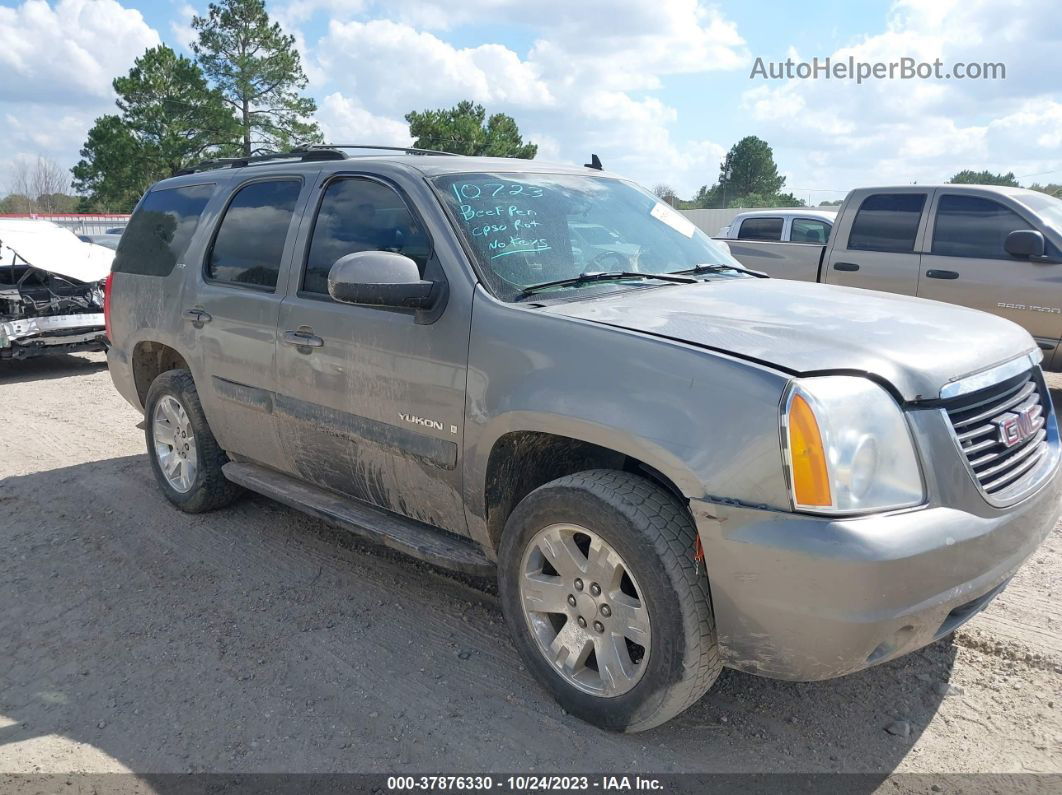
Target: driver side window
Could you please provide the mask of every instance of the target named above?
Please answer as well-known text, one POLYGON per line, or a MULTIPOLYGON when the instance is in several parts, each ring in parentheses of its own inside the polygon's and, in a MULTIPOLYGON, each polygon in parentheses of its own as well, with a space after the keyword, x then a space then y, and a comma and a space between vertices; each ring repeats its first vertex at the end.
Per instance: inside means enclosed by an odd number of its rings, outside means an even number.
POLYGON ((328 295, 327 277, 332 265, 340 258, 348 254, 364 251, 388 251, 402 254, 413 260, 423 274, 431 249, 430 239, 399 194, 388 186, 362 178, 340 178, 329 184, 322 199, 314 226, 300 290, 307 293, 328 295))

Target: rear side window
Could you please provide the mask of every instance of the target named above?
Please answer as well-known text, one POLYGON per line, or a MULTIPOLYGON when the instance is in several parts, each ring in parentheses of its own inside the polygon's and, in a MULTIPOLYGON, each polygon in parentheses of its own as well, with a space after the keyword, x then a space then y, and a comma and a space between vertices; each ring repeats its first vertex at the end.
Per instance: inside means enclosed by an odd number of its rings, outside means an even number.
POLYGON ((202 184, 156 190, 149 192, 131 218, 118 247, 113 268, 117 272, 163 277, 169 274, 184 255, 198 224, 202 212, 214 191, 215 184, 202 184))
POLYGON ((823 221, 814 219, 794 218, 792 222, 790 242, 821 244, 825 244, 829 235, 831 225, 823 221))
POLYGON ((912 193, 870 195, 863 201, 853 223, 848 244, 848 249, 891 252, 909 252, 913 251, 921 214, 926 200, 926 194, 912 193))
POLYGON ((1030 228, 1030 224, 1013 211, 995 201, 974 196, 944 195, 939 199, 933 235, 932 253, 945 256, 1010 259, 1004 248, 1005 239, 1010 232, 1030 228))
POLYGON ((780 241, 782 236, 783 218, 749 218, 742 221, 739 230, 738 238, 749 240, 780 241))
POLYGON ((301 181, 287 180, 254 182, 243 187, 232 197, 217 232, 207 260, 207 277, 214 281, 232 284, 276 288, 282 257, 296 202, 301 189, 301 181))
POLYGON ((309 250, 301 289, 305 292, 328 295, 327 278, 333 263, 347 254, 364 251, 386 251, 400 253, 412 259, 423 274, 430 251, 430 240, 412 215, 402 197, 391 188, 370 180, 344 177, 328 185, 317 216, 309 250))

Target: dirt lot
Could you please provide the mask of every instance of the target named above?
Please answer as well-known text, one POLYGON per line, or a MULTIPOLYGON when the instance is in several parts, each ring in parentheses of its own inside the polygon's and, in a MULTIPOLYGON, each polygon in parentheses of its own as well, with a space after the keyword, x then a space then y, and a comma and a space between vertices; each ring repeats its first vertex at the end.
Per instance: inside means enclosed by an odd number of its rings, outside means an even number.
POLYGON ((598 731, 563 713, 522 669, 504 625, 491 583, 463 580, 372 547, 264 499, 250 498, 223 512, 190 517, 170 508, 154 485, 145 457, 139 416, 114 393, 101 355, 0 364, 0 657, 0 772, 389 771, 659 771, 1062 772, 1062 534, 1058 527, 999 599, 955 636, 902 660, 832 682, 792 685, 726 671, 712 692, 679 719, 643 735, 619 736, 598 731))

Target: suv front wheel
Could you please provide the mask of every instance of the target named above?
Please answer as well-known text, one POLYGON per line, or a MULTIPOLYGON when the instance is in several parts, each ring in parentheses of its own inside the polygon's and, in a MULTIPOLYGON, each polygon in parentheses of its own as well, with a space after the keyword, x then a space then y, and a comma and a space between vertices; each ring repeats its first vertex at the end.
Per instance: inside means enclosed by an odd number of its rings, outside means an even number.
POLYGON ((696 531, 689 513, 667 492, 635 474, 610 470, 593 470, 564 477, 540 487, 525 498, 508 519, 499 552, 499 580, 503 610, 519 650, 532 671, 568 712, 606 729, 635 732, 655 727, 688 708, 710 688, 721 669, 706 576, 695 560, 696 531))
POLYGON ((145 402, 145 431, 149 457, 157 482, 169 501, 182 510, 193 513, 209 511, 229 505, 243 490, 222 475, 222 467, 228 460, 209 428, 190 371, 178 369, 161 373, 151 384, 145 402))

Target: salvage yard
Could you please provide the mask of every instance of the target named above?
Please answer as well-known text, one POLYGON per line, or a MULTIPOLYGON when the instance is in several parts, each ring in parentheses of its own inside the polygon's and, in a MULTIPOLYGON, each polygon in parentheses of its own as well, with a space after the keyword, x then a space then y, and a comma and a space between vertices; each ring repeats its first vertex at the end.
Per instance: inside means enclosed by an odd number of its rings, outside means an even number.
MULTIPOLYGON (((1062 772, 1062 531, 1057 528, 1001 596, 953 638, 897 661, 838 680, 809 684, 775 682, 727 671, 699 704, 659 729, 631 737, 605 733, 565 714, 522 667, 508 635, 491 582, 462 579, 361 542, 263 498, 249 497, 229 510, 191 517, 172 508, 156 487, 146 459, 139 415, 114 392, 101 353, 0 363, 0 631, 6 660, 0 667, 0 773, 103 771, 174 772, 199 771, 368 772, 575 771, 1062 772)), ((1062 378, 1054 376, 1056 402, 1062 398, 1062 378)))

